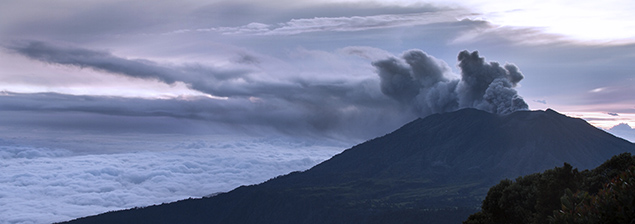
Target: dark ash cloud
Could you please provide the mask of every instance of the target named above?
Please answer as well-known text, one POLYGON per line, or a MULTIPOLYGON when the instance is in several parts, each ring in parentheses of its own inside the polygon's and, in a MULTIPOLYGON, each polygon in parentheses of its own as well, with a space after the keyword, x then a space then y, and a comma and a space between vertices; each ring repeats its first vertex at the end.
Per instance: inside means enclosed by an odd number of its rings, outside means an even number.
POLYGON ((619 114, 617 113, 608 112, 607 114, 613 116, 619 116, 619 114))
MULTIPOLYGON (((523 77, 516 66, 509 64, 502 66, 495 62, 487 62, 475 52, 462 51, 459 55, 460 75, 454 74, 446 63, 419 50, 406 51, 400 58, 392 57, 372 62, 379 76, 379 80, 371 76, 362 79, 347 77, 345 73, 336 79, 317 76, 283 79, 258 68, 269 63, 244 54, 239 63, 228 68, 217 68, 198 64, 166 65, 147 60, 122 58, 107 52, 74 47, 65 47, 42 42, 31 41, 13 45, 6 48, 29 58, 48 63, 84 68, 135 78, 156 80, 169 84, 184 82, 189 88, 225 99, 213 99, 205 98, 185 100, 178 99, 158 100, 89 96, 74 96, 50 93, 34 94, 6 94, 0 98, 3 104, 1 111, 32 111, 99 114, 105 116, 144 118, 147 122, 131 129, 123 125, 111 125, 122 122, 108 122, 99 126, 88 120, 70 128, 84 129, 92 126, 111 127, 113 134, 118 129, 143 131, 145 126, 150 130, 173 130, 172 123, 176 127, 182 127, 180 120, 201 121, 219 129, 270 130, 292 135, 327 136, 342 139, 367 139, 387 132, 418 116, 422 117, 435 113, 447 112, 465 108, 476 108, 495 113, 504 114, 527 109, 527 105, 514 88, 523 77), (164 127, 159 129, 151 120, 159 120, 164 127)), ((381 58, 386 52, 366 52, 366 48, 342 49, 358 55, 371 55, 367 58, 381 58)), ((77 123, 71 116, 56 118, 51 127, 66 126, 77 123)))
POLYGON ((514 88, 524 77, 515 65, 509 64, 502 66, 496 62, 487 62, 475 51, 471 53, 467 51, 460 52, 458 56, 459 66, 461 70, 460 78, 456 78, 446 63, 431 56, 420 50, 411 50, 406 52, 399 58, 393 57, 373 62, 381 81, 381 91, 386 95, 415 111, 421 117, 435 113, 448 112, 464 108, 475 108, 498 114, 507 114, 520 110, 527 110, 528 106, 514 88))
MULTIPOLYGON (((344 139, 366 139, 383 134, 414 118, 410 112, 399 111, 391 100, 380 93, 376 87, 379 83, 370 75, 366 78, 351 78, 344 75, 336 79, 321 76, 317 76, 283 79, 264 70, 258 70, 266 61, 257 62, 257 58, 250 56, 229 67, 218 68, 197 64, 175 65, 166 65, 147 60, 122 58, 107 52, 74 47, 65 47, 42 42, 31 41, 12 45, 6 48, 31 59, 49 63, 90 69, 133 78, 157 80, 169 84, 180 82, 185 84, 191 89, 226 99, 214 99, 204 98, 189 100, 174 99, 170 100, 129 99, 116 97, 74 96, 50 93, 34 94, 10 94, 0 97, 5 104, 1 111, 77 112, 128 117, 158 118, 162 117, 209 122, 212 127, 219 124, 223 127, 233 126, 243 130, 259 129, 272 130, 291 135, 327 136, 344 139), (388 118, 384 114, 399 114, 388 118)), ((65 126, 63 121, 59 125, 65 126)))

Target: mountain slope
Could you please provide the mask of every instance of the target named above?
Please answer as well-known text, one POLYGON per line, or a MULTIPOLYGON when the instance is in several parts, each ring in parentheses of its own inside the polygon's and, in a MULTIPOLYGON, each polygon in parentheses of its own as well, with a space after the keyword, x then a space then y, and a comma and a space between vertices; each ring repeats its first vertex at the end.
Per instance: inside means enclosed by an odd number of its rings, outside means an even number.
POLYGON ((317 223, 405 223, 414 222, 437 223, 458 223, 477 210, 489 187, 501 179, 524 175, 555 167, 567 162, 578 168, 585 169, 597 166, 614 155, 624 152, 635 152, 635 144, 615 137, 590 125, 581 119, 569 118, 552 110, 542 111, 522 111, 503 116, 472 109, 464 109, 455 112, 432 115, 409 123, 392 133, 356 146, 304 172, 295 172, 258 185, 241 187, 230 192, 203 199, 191 199, 168 204, 103 214, 76 220, 72 223, 317 223))

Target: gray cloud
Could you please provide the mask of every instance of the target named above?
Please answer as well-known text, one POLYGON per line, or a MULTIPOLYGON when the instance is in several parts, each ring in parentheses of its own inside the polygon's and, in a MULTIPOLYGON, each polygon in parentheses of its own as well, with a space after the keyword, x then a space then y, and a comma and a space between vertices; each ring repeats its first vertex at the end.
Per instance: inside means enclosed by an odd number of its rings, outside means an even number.
POLYGON ((179 67, 173 66, 164 66, 148 60, 138 59, 128 59, 115 56, 108 52, 92 50, 81 48, 53 45, 45 42, 35 41, 24 41, 8 46, 7 48, 32 59, 54 64, 74 66, 81 68, 90 68, 96 70, 135 78, 150 79, 158 80, 167 84, 173 84, 178 81, 190 85, 193 89, 219 96, 225 96, 237 94, 241 94, 240 88, 236 88, 235 83, 240 79, 249 82, 249 77, 246 76, 247 71, 243 69, 238 69, 223 71, 222 69, 212 68, 197 64, 179 67))
POLYGON ((89 2, 59 2, 55 3, 34 1, 4 2, 0 11, 10 19, 4 19, 0 24, 4 37, 23 38, 27 37, 34 38, 41 38, 45 37, 83 42, 91 42, 99 39, 103 40, 124 35, 140 34, 160 31, 175 26, 174 21, 188 22, 186 16, 193 6, 192 2, 183 1, 179 3, 163 2, 148 2, 134 1, 123 4, 116 2, 98 0, 89 2))
MULTIPOLYGON (((0 121, 6 128, 21 129, 25 128, 105 133, 120 135, 124 133, 181 133, 185 134, 214 133, 228 134, 245 133, 257 135, 275 133, 299 137, 330 138, 351 142, 355 142, 383 134, 414 118, 410 113, 399 111, 392 101, 378 93, 373 93, 379 83, 371 81, 363 81, 359 83, 325 84, 312 84, 306 80, 297 83, 298 87, 288 89, 280 88, 279 92, 248 90, 257 95, 250 97, 230 97, 226 99, 214 99, 203 97, 180 99, 152 99, 94 96, 79 96, 51 93, 24 94, 5 92, 0 95, 0 102, 3 106, 0 110, 0 121), (386 113, 394 115, 386 117, 386 113)), ((265 85, 258 87, 262 89, 272 88, 265 85)))
MULTIPOLYGON (((215 96, 228 97, 224 100, 203 98, 187 100, 154 100, 88 96, 73 96, 58 94, 10 94, 0 97, 4 104, 3 111, 57 111, 89 113, 123 117, 144 117, 149 123, 137 127, 150 127, 157 131, 156 125, 150 125, 153 118, 167 117, 178 119, 209 122, 227 127, 257 127, 293 135, 326 136, 340 138, 364 139, 386 133, 416 116, 422 117, 434 113, 446 112, 468 107, 504 114, 519 110, 524 110, 528 107, 514 89, 523 76, 513 64, 502 66, 495 62, 485 62, 476 52, 470 53, 464 51, 459 54, 460 79, 454 74, 446 63, 418 50, 406 51, 401 58, 390 58, 373 62, 379 76, 379 82, 371 76, 361 79, 344 77, 336 79, 326 79, 320 76, 314 77, 283 79, 267 77, 253 67, 241 67, 217 68, 196 64, 178 65, 163 65, 147 60, 122 58, 108 52, 72 47, 63 47, 42 42, 31 41, 9 46, 11 50, 32 59, 50 63, 92 69, 129 77, 156 80, 169 84, 182 82, 192 89, 215 96), (393 106, 397 102, 409 111, 393 106), (389 112, 399 116, 385 117, 389 112)), ((362 47, 349 47, 340 51, 376 59, 385 52, 362 47)), ((143 132, 143 128, 127 128, 109 122, 99 126, 123 130, 138 130, 143 132)), ((258 60, 252 56, 246 58, 243 54, 241 63, 248 59, 247 66, 258 60)), ((169 123, 179 123, 161 120, 167 128, 157 130, 171 130, 169 123)), ((88 121, 75 128, 91 127, 92 122, 88 121)), ((50 126, 69 126, 55 123, 50 126)), ((265 66, 263 61, 255 66, 265 66)))
POLYGON ((392 56, 392 54, 387 51, 380 49, 371 47, 363 46, 349 46, 344 48, 340 49, 340 51, 346 54, 359 56, 360 57, 369 60, 374 61, 384 59, 392 56))
POLYGON ((337 17, 321 17, 294 19, 274 25, 253 22, 246 25, 233 27, 222 27, 206 29, 198 29, 195 31, 214 31, 226 34, 243 34, 266 35, 293 35, 312 32, 346 32, 409 26, 415 26, 446 22, 455 22, 458 12, 448 12, 440 11, 438 12, 429 12, 405 14, 387 14, 367 16, 337 17))
MULTIPOLYGON (((148 60, 138 59, 128 59, 116 56, 108 52, 72 47, 62 47, 43 42, 32 41, 7 46, 8 49, 32 59, 49 63, 73 66, 80 68, 87 68, 135 78, 152 79, 171 84, 178 82, 183 82, 191 88, 214 96, 227 97, 240 97, 245 98, 263 96, 269 96, 290 101, 304 100, 314 95, 334 94, 334 97, 340 98, 344 95, 349 95, 351 91, 357 91, 350 85, 359 85, 355 83, 343 83, 339 81, 333 83, 319 84, 323 81, 315 80, 282 80, 272 77, 264 77, 250 74, 256 72, 249 67, 215 68, 199 64, 191 64, 179 66, 172 66, 162 65, 148 60)), ((253 63, 258 59, 249 55, 248 62, 253 63)), ((243 55, 241 63, 246 62, 243 55)))
POLYGON ((62 47, 49 44, 44 42, 34 41, 30 41, 6 47, 32 59, 50 63, 76 66, 82 68, 86 67, 117 74, 121 74, 134 77, 147 79, 151 78, 159 80, 166 83, 171 84, 176 81, 171 77, 177 75, 177 71, 171 69, 159 66, 149 61, 143 60, 131 60, 117 57, 105 51, 97 51, 79 48, 69 47, 62 47))
POLYGON ((459 9, 450 7, 442 7, 438 5, 426 4, 411 4, 407 6, 402 6, 390 4, 386 4, 382 2, 357 2, 353 3, 333 2, 309 2, 287 1, 264 2, 242 1, 222 1, 207 5, 196 10, 192 15, 203 20, 212 22, 224 27, 236 27, 254 22, 269 24, 276 26, 284 24, 299 18, 343 18, 356 17, 363 18, 381 15, 404 15, 431 12, 447 12, 454 11, 458 13, 459 9))
POLYGON ((528 106, 518 94, 514 88, 523 77, 515 65, 507 64, 502 67, 496 62, 485 62, 484 58, 480 57, 477 51, 470 53, 466 51, 460 52, 458 58, 461 71, 460 79, 455 78, 447 64, 419 50, 411 50, 406 52, 399 58, 394 57, 373 62, 381 81, 381 89, 383 93, 416 111, 419 116, 426 116, 433 113, 453 111, 462 108, 476 108, 499 114, 507 114, 519 110, 527 110, 528 106))
MULTIPOLYGON (((29 94, 16 94, 10 93, 0 97, 3 107, 0 112, 11 119, 0 119, 5 125, 26 126, 34 126, 43 128, 63 130, 82 130, 91 132, 110 133, 177 133, 194 134, 202 132, 215 133, 251 132, 255 133, 276 131, 293 135, 309 135, 313 132, 321 131, 328 133, 333 127, 321 129, 312 125, 320 123, 320 119, 329 119, 320 117, 309 117, 319 111, 308 111, 302 106, 279 100, 275 102, 252 102, 246 99, 219 100, 206 98, 184 100, 176 99, 157 99, 153 100, 136 98, 104 97, 96 96, 75 96, 51 93, 29 94)), ((329 121, 320 125, 332 124, 337 121, 329 121)))
POLYGON ((355 29, 356 23, 361 29, 402 26, 409 24, 421 24, 428 20, 437 20, 436 16, 423 17, 419 20, 407 17, 418 14, 447 14, 449 19, 464 12, 454 7, 425 4, 415 4, 405 5, 366 2, 352 3, 280 1, 271 2, 251 1, 183 1, 178 3, 164 2, 130 2, 126 4, 99 0, 88 3, 76 2, 53 3, 25 1, 4 3, 0 10, 7 20, 0 21, 0 27, 3 31, 3 35, 15 38, 36 38, 53 37, 58 40, 89 43, 94 41, 107 42, 115 38, 124 38, 165 33, 186 33, 196 31, 208 31, 212 29, 224 29, 228 32, 232 30, 241 30, 241 32, 253 32, 254 27, 246 24, 267 24, 270 29, 281 28, 275 34, 303 32, 321 27, 327 30, 355 29), (315 26, 309 25, 315 19, 315 26))

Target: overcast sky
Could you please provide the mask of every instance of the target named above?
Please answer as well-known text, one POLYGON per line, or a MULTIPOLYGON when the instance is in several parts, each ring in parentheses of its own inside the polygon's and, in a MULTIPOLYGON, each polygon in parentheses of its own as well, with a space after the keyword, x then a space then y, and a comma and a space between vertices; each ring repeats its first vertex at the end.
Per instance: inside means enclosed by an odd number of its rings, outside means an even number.
POLYGON ((386 133, 413 119, 431 113, 418 111, 386 93, 374 62, 391 58, 401 59, 405 51, 416 49, 446 65, 449 70, 441 75, 454 79, 462 73, 456 57, 461 50, 476 51, 488 62, 509 63, 515 65, 524 78, 514 89, 532 109, 552 108, 564 113, 591 112, 603 114, 595 123, 606 129, 625 121, 635 126, 627 117, 635 112, 633 64, 635 28, 631 13, 635 6, 628 1, 585 3, 562 1, 547 1, 528 4, 491 1, 381 1, 266 1, 182 1, 126 2, 98 1, 11 1, 2 3, 0 85, 4 129, 43 130, 112 133, 130 132, 159 133, 263 132, 362 140, 386 133))
MULTIPOLYGON (((345 1, 198 1, 22 0, 0 2, 0 139, 8 159, 45 159, 53 161, 78 161, 67 157, 101 155, 105 157, 81 157, 109 169, 133 169, 101 161, 120 161, 122 153, 165 153, 176 148, 173 142, 219 142, 229 138, 267 139, 273 137, 308 142, 308 146, 288 157, 304 162, 292 169, 305 169, 334 152, 309 153, 313 146, 344 148, 387 133, 418 117, 470 107, 503 114, 516 110, 551 108, 571 116, 581 117, 601 128, 607 129, 622 123, 613 133, 635 140, 635 51, 635 3, 628 1, 507 1, 485 0, 449 1, 345 1), (61 150, 62 154, 37 154, 46 148, 61 150), (34 150, 38 156, 25 156, 34 150)), ((24 183, 12 173, 0 182, 0 187, 24 183)), ((245 161, 255 161, 249 156, 236 156, 245 161)), ((44 166, 31 166, 33 174, 44 166)), ((284 168, 270 174, 275 175, 288 171, 284 168)), ((119 207, 138 206, 120 202, 119 207)), ((219 148, 208 144, 201 148, 219 148)))

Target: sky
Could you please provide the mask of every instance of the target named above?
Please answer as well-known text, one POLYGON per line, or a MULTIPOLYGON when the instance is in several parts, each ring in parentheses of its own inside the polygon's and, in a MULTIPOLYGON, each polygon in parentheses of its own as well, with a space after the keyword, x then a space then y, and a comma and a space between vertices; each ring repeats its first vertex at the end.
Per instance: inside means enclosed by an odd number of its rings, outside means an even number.
POLYGON ((370 1, 366 0, 296 1, 108 1, 104 0, 70 1, 25 0, 21 1, 0 1, 0 187, 0 217, 10 217, 0 223, 35 223, 60 221, 101 212, 206 195, 265 180, 293 170, 306 169, 346 148, 390 132, 418 117, 470 107, 503 114, 519 110, 542 110, 550 108, 570 116, 579 117, 618 136, 635 141, 635 44, 635 4, 630 1, 507 1, 485 0, 449 1, 370 1))

